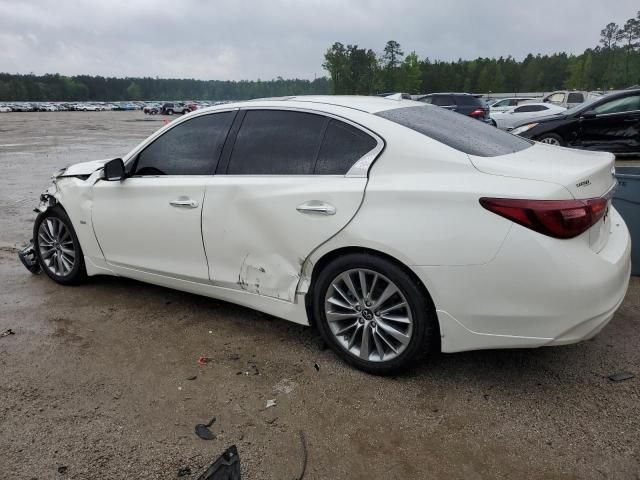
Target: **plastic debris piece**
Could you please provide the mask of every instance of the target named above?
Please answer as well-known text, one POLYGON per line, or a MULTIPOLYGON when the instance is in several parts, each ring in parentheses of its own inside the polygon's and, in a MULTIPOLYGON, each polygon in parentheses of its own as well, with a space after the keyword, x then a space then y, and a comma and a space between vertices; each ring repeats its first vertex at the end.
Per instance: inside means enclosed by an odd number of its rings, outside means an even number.
POLYGON ((206 356, 206 355, 203 354, 199 356, 198 360, 198 364, 203 365, 205 365, 211 361, 211 358, 206 356))
POLYGON ((187 376, 186 380, 191 381, 192 381, 197 379, 197 375, 193 375, 188 377, 187 376))
POLYGON ((58 473, 63 474, 65 474, 67 472, 68 468, 67 466, 59 466, 57 469, 58 473))
POLYGON ((191 475, 192 472, 190 467, 188 466, 181 466, 178 471, 177 474, 178 477, 188 476, 191 475))
POLYGON ((240 480, 240 459, 236 446, 232 445, 213 463, 199 476, 197 480, 240 480))
POLYGON ((305 474, 307 465, 308 458, 308 454, 306 442, 306 439, 303 431, 299 431, 299 435, 302 447, 303 453, 303 459, 301 471, 300 475, 295 479, 297 480, 302 480, 305 474))
POLYGON ((264 408, 269 408, 275 406, 276 404, 276 400, 274 399, 268 399, 266 403, 266 407, 264 408))
POLYGON ((12 329, 8 329, 0 333, 0 338, 5 337, 11 335, 15 335, 15 333, 12 329))
POLYGON ((320 365, 319 367, 318 363, 314 363, 314 369, 315 367, 316 371, 319 371, 320 369, 320 365))
POLYGON ((204 440, 212 440, 216 438, 216 435, 209 429, 213 424, 216 420, 216 417, 213 417, 209 423, 205 424, 197 424, 195 427, 195 432, 197 436, 204 440))
POLYGON ((624 372, 619 372, 609 375, 608 377, 611 381, 618 382, 634 378, 636 376, 630 372, 626 372, 622 371, 624 372))

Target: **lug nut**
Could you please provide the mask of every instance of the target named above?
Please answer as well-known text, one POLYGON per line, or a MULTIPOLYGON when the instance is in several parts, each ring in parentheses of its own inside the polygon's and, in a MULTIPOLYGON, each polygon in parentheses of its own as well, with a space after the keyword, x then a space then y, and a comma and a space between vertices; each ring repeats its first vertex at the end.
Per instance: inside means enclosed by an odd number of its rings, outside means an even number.
POLYGON ((356 305, 356 307, 355 307, 357 311, 360 311, 361 309, 360 305, 356 305))
POLYGON ((380 312, 378 311, 376 311, 375 314, 376 316, 380 316, 380 312))
POLYGON ((370 301, 366 301, 365 304, 366 306, 370 306, 371 304, 371 302, 370 301))
POLYGON ((359 324, 364 324, 364 320, 361 316, 358 320, 359 324))

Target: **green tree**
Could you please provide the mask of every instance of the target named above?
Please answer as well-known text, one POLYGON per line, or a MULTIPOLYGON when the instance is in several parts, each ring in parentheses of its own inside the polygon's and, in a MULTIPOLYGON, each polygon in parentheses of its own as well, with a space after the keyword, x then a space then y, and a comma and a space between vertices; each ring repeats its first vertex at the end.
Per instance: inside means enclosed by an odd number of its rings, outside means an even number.
POLYGON ((405 57, 402 67, 400 91, 412 94, 417 94, 421 92, 422 84, 422 73, 417 54, 413 51, 405 57))

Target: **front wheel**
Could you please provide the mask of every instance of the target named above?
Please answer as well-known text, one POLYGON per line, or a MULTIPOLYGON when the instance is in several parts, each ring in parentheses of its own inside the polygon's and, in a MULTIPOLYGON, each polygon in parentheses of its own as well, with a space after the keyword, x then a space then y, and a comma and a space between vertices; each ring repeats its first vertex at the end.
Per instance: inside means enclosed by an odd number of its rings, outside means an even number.
POLYGON ((540 141, 538 142, 556 146, 565 146, 566 144, 562 137, 554 133, 548 133, 540 136, 535 140, 540 141))
POLYGON ((37 258, 43 271, 53 280, 64 285, 76 284, 85 279, 86 273, 81 247, 71 221, 65 211, 61 207, 56 206, 39 215, 36 220, 34 227, 34 244, 37 258))
POLYGON ((374 255, 360 253, 346 255, 331 262, 320 273, 312 291, 314 319, 324 339, 342 359, 359 369, 374 374, 391 374, 405 369, 417 361, 423 354, 436 349, 439 340, 438 327, 433 304, 416 279, 394 262, 374 255))

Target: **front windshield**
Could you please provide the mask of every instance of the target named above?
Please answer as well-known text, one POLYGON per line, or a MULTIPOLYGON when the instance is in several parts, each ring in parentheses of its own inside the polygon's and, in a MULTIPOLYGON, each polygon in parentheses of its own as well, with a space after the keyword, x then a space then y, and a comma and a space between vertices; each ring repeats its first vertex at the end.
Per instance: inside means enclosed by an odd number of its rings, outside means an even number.
POLYGON ((564 112, 561 112, 566 115, 571 115, 578 112, 583 111, 587 111, 591 105, 598 101, 602 99, 604 97, 595 97, 585 102, 568 109, 564 112))

